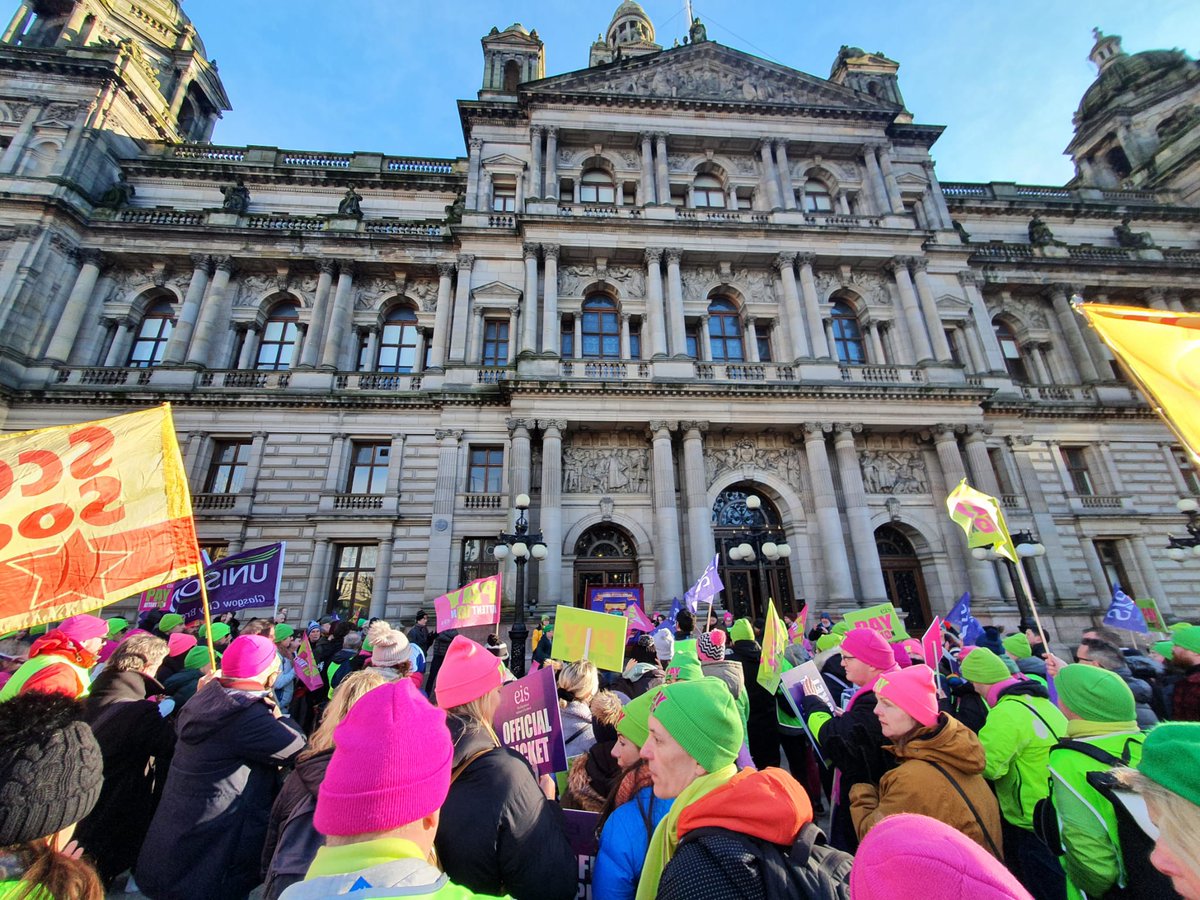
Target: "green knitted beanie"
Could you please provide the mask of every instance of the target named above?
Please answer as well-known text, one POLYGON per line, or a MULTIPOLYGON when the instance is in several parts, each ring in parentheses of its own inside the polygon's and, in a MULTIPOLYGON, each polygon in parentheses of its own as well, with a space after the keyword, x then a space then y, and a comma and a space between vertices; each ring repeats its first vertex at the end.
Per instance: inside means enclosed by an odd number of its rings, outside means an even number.
POLYGON ((747 640, 755 640, 753 627, 749 619, 742 618, 735 621, 729 632, 732 641, 747 640))
MULTIPOLYGON (((207 645, 197 645, 187 652, 184 658, 184 668, 198 670, 209 664, 210 660, 207 645)), ((219 666, 221 657, 218 653, 216 657, 219 666)))
POLYGON ((1017 633, 1003 639, 1002 643, 1005 650, 1019 660, 1033 657, 1031 645, 1025 634, 1017 633))
POLYGON ((665 682, 669 683, 687 681, 693 681, 705 677, 698 655, 695 640, 676 641, 674 654, 665 669, 665 682))
POLYGON ((831 630, 831 633, 836 635, 843 636, 851 629, 849 623, 843 621, 834 625, 831 630))
POLYGON ((622 713, 615 726, 616 731, 638 747, 643 746, 648 736, 648 720, 653 702, 659 692, 660 688, 653 688, 627 703, 622 709, 622 713))
POLYGON ((1193 652, 1200 653, 1200 628, 1187 628, 1185 629, 1179 629, 1174 632, 1173 641, 1174 645, 1183 649, 1193 652))
POLYGON ((695 681, 680 682, 663 687, 653 705, 651 714, 681 746, 706 772, 710 773, 735 762, 744 738, 744 729, 736 704, 724 682, 715 678, 702 678, 695 681))
POLYGON ((158 626, 159 631, 165 634, 172 629, 185 623, 185 619, 182 615, 174 613, 166 613, 160 620, 158 626))
POLYGON ((1084 720, 1092 722, 1111 723, 1136 722, 1136 705, 1131 689, 1116 673, 1093 666, 1078 664, 1071 664, 1064 667, 1055 677, 1054 682, 1057 690, 1059 706, 1069 710, 1084 720))
POLYGON ((975 647, 961 659, 961 672, 964 679, 971 682, 990 685, 998 683, 1011 677, 1011 673, 1005 663, 997 655, 987 648, 975 647))
POLYGON ((280 623, 275 626, 274 631, 274 642, 279 643, 294 636, 295 632, 295 628, 285 623, 280 623))
MULTIPOLYGON (((229 636, 231 632, 230 626, 223 622, 217 622, 212 624, 211 633, 212 642, 215 644, 229 636)), ((202 626, 199 632, 199 641, 205 641, 206 637, 206 629, 202 626)))
POLYGON ((108 620, 108 638, 114 638, 129 628, 129 622, 125 619, 120 617, 116 617, 108 620))
POLYGON ((843 639, 842 635, 830 633, 823 635, 817 639, 815 646, 820 653, 834 648, 840 645, 843 639))
POLYGON ((1156 641, 1152 646, 1152 651, 1165 659, 1170 659, 1173 654, 1174 643, 1170 640, 1156 641))
POLYGON ((1173 634, 1192 628, 1192 623, 1186 622, 1179 622, 1168 626, 1168 630, 1173 634))
POLYGON ((1182 797, 1194 805, 1200 805, 1200 723, 1166 723, 1153 728, 1148 734, 1143 745, 1143 754, 1138 769, 1145 776, 1182 797))

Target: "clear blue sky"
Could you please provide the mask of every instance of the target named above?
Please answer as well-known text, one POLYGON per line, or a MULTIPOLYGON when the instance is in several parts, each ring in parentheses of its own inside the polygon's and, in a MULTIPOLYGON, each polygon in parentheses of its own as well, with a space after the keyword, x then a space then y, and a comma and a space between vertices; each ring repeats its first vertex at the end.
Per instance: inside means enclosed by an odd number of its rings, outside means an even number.
MULTIPOLYGON (((916 122, 948 126, 933 150, 941 179, 1061 184, 1074 174, 1062 151, 1072 135, 1071 117, 1096 70, 1087 59, 1093 26, 1123 36, 1125 51, 1180 47, 1194 56, 1200 27, 1200 1, 1172 0, 1138 3, 1127 0, 998 0, 986 3, 969 0, 862 0, 856 3, 813 3, 802 0, 693 0, 712 40, 825 78, 842 43, 882 52, 901 63, 901 88, 916 122)), ((441 0, 187 0, 184 6, 218 65, 234 108, 216 128, 215 143, 258 144, 298 150, 368 151, 429 156, 457 156, 465 154, 455 101, 474 98, 482 77, 481 37, 494 25, 502 29, 518 20, 545 40, 548 76, 586 67, 590 43, 606 28, 617 2, 441 0)), ((644 0, 661 45, 669 46, 687 30, 682 0, 644 0)))

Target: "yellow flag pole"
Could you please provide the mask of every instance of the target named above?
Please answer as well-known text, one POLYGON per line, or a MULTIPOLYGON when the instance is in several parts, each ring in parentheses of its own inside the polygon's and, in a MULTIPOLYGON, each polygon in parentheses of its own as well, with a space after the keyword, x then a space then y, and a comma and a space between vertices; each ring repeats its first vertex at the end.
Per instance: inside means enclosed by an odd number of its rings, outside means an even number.
POLYGON ((1050 646, 1047 640, 1036 606, 1036 601, 1023 567, 1020 556, 1014 550, 1014 555, 1017 555, 1017 559, 1014 563, 1022 589, 1029 602, 1030 610, 1037 628, 1038 634, 1047 653, 1050 652, 1050 646))
POLYGON ((200 562, 198 575, 202 602, 202 608, 204 620, 206 641, 212 673, 216 672, 218 668, 212 636, 212 624, 211 613, 206 585, 206 574, 203 563, 203 556, 199 550, 199 546, 197 541, 197 549, 200 562))

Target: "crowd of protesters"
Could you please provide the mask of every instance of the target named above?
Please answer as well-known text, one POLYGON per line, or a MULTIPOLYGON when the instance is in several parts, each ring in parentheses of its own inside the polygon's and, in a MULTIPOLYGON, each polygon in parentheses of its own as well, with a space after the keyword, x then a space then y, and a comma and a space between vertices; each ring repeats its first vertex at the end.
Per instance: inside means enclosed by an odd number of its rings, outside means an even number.
POLYGON ((782 660, 763 653, 763 623, 726 616, 716 628, 686 611, 650 633, 631 633, 622 672, 601 672, 591 660, 554 659, 554 623, 543 617, 533 638, 532 665, 554 669, 568 768, 562 786, 502 744, 494 727, 509 650, 496 634, 478 643, 452 630, 437 633, 423 612, 407 630, 382 620, 309 622, 304 633, 279 620, 218 621, 198 630, 175 613, 146 615, 138 622, 87 615, 0 638, 0 898, 99 900, 110 890, 138 891, 154 900, 241 900, 251 895, 300 900, 342 896, 571 899, 584 892, 598 900, 691 900, 695 898, 1071 898, 1200 896, 1200 630, 1181 623, 1145 653, 1124 645, 1122 633, 1102 626, 1082 633, 1069 661, 1049 651, 1033 628, 988 628, 968 647, 947 627, 937 668, 927 667, 921 644, 819 616, 806 636, 795 626, 782 660), (759 673, 811 663, 827 689, 789 698, 759 673), (597 813, 594 866, 581 867, 563 810, 597 813), (295 659, 304 642, 310 649, 321 683, 301 677, 295 659))

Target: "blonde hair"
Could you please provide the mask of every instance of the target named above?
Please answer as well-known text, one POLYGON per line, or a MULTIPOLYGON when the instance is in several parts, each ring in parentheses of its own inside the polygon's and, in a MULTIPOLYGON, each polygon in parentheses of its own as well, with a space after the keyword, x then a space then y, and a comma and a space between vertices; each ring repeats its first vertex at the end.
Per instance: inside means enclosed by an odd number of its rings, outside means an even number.
POLYGON ((145 672, 155 668, 165 660, 169 653, 168 642, 148 634, 138 634, 123 641, 115 650, 106 665, 106 670, 119 671, 145 672))
POLYGON ((355 703, 369 691, 385 683, 385 679, 376 671, 364 670, 350 674, 338 685, 322 716, 320 723, 309 739, 309 743, 299 756, 301 760, 334 747, 334 730, 346 717, 355 703))
POLYGON ((484 704, 490 694, 486 694, 467 703, 447 709, 447 714, 474 721, 482 725, 491 737, 496 746, 500 746, 501 743, 494 730, 493 724, 487 715, 484 704))
POLYGON ((1153 813, 1159 832, 1159 841, 1167 844, 1174 852, 1174 856, 1189 867, 1196 876, 1200 877, 1200 807, 1136 770, 1129 768, 1122 768, 1113 770, 1113 775, 1122 783, 1142 796, 1153 813))
MULTIPOLYGON (((594 662, 587 660, 582 660, 564 665, 557 678, 557 685, 560 693, 569 693, 582 702, 589 702, 596 694, 599 688, 598 669, 594 662)), ((560 700, 561 705, 566 705, 565 701, 560 700)))

